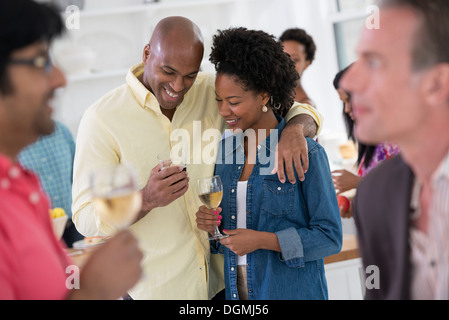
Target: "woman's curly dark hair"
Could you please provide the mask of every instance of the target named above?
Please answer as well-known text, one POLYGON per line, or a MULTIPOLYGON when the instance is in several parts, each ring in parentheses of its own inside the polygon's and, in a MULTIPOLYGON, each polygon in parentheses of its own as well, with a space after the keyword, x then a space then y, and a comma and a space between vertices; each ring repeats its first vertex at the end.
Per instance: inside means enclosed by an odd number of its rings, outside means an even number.
POLYGON ((221 30, 213 37, 213 45, 210 60, 215 66, 217 73, 221 73, 237 77, 242 84, 245 90, 251 90, 257 93, 267 92, 271 97, 269 104, 275 113, 284 117, 294 103, 295 89, 299 76, 295 69, 295 65, 288 55, 283 50, 282 46, 274 37, 262 31, 255 30, 251 30, 241 27, 221 30))

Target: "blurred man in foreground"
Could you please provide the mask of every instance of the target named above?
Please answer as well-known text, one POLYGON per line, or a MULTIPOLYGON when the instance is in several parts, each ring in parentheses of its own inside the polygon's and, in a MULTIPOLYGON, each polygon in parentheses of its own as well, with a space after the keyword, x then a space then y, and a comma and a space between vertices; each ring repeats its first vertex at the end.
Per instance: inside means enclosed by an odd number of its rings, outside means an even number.
POLYGON ((29 0, 0 1, 0 262, 0 299, 116 299, 124 295, 137 281, 141 274, 140 262, 143 256, 137 246, 137 242, 130 232, 120 232, 100 248, 86 263, 82 270, 78 289, 68 290, 67 279, 73 272, 67 273, 67 268, 72 263, 64 252, 62 244, 54 236, 50 219, 48 201, 35 174, 22 168, 16 159, 20 151, 43 135, 52 134, 55 125, 51 117, 52 109, 50 105, 55 89, 66 85, 65 79, 60 70, 52 65, 48 52, 51 39, 62 32, 63 26, 58 13, 45 6, 29 0))
POLYGON ((367 175, 358 187, 354 208, 362 257, 365 267, 374 266, 378 268, 377 275, 368 275, 373 283, 367 289, 367 299, 449 299, 449 67, 449 2, 445 0, 386 0, 381 3, 380 12, 381 24, 379 29, 364 29, 358 47, 359 58, 342 80, 342 88, 350 93, 355 118, 357 138, 364 143, 377 143, 381 141, 391 141, 397 143, 403 154, 384 163, 367 175))

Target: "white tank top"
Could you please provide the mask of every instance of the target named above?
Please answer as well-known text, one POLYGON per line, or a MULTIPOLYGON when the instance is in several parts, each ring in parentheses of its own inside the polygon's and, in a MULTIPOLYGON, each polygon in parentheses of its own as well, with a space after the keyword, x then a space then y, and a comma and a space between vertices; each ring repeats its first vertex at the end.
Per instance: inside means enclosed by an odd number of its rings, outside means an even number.
MULTIPOLYGON (((238 181, 237 192, 237 228, 240 229, 246 229, 246 204, 247 186, 247 182, 249 181, 238 181)), ((242 256, 236 256, 238 257, 237 264, 240 265, 246 265, 246 255, 242 256)))

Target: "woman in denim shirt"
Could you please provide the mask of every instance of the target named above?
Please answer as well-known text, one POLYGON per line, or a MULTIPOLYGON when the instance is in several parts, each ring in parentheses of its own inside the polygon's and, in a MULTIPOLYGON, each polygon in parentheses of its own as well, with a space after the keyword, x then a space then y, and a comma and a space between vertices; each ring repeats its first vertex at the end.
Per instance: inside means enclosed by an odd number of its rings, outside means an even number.
POLYGON ((283 117, 293 102, 295 83, 298 78, 293 62, 283 51, 282 46, 265 32, 238 28, 221 31, 215 36, 210 60, 217 69, 216 88, 217 101, 220 114, 227 122, 234 134, 221 142, 215 172, 221 177, 223 184, 223 199, 221 205, 215 212, 202 206, 197 213, 197 227, 213 234, 213 226, 218 220, 230 237, 211 243, 212 252, 225 254, 225 282, 227 299, 328 299, 323 258, 340 251, 342 242, 341 222, 337 200, 325 150, 313 140, 308 139, 309 168, 304 181, 294 184, 280 182, 277 174, 273 174, 276 146, 285 124, 283 117))

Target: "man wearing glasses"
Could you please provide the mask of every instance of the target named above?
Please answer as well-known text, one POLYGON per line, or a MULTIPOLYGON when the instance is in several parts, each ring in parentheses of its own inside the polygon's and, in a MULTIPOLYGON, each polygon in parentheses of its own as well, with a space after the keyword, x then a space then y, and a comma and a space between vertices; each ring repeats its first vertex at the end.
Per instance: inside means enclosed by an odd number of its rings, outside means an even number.
POLYGON ((48 54, 49 42, 55 36, 61 33, 63 27, 58 13, 44 6, 29 0, 0 1, 0 299, 116 299, 125 294, 137 281, 141 274, 140 263, 142 256, 135 239, 129 232, 121 232, 105 244, 86 262, 80 275, 80 288, 69 290, 66 282, 69 275, 66 270, 71 263, 58 239, 54 236, 50 219, 48 201, 35 174, 23 168, 17 161, 17 157, 23 148, 37 140, 40 136, 51 134, 54 129, 54 123, 51 117, 52 109, 50 105, 56 89, 66 84, 65 77, 58 68, 52 66, 48 54))

